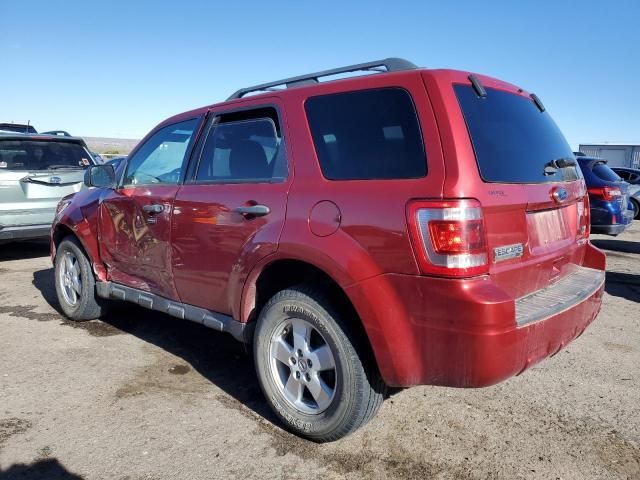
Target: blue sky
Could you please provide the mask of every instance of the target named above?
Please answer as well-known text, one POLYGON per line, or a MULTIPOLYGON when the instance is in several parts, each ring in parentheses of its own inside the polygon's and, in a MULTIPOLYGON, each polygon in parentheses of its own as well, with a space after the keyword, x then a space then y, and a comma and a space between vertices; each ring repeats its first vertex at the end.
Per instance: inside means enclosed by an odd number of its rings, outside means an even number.
POLYGON ((0 0, 0 121, 31 122, 39 129, 66 129, 77 135, 139 138, 169 115, 222 100, 239 87, 297 74, 390 56, 404 57, 423 67, 466 69, 501 78, 538 94, 573 146, 581 142, 640 142, 640 41, 637 36, 640 7, 639 1, 442 2, 416 1, 314 1, 226 2, 193 0, 188 2, 142 1, 22 1, 0 0))

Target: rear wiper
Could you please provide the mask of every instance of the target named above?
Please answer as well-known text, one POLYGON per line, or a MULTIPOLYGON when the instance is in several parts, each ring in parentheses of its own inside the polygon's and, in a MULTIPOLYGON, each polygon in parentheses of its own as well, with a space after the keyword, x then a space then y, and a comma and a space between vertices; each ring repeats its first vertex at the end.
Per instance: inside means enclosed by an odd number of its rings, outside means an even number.
POLYGON ((67 169, 81 169, 85 167, 79 166, 69 165, 51 165, 46 168, 48 170, 67 169))
POLYGON ((563 157, 561 158, 555 159, 548 162, 544 165, 544 170, 543 174, 546 176, 552 175, 556 173, 558 169, 577 166, 575 159, 568 157, 563 157))

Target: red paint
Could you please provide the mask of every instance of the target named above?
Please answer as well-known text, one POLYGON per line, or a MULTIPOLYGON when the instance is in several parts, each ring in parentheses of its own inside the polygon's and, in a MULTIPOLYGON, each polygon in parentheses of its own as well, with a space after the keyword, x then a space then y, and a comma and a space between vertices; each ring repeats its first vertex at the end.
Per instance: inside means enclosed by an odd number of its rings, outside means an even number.
MULTIPOLYGON (((488 385, 517 374, 560 349, 583 331, 599 311, 602 291, 562 314, 522 328, 516 328, 514 300, 557 281, 578 265, 604 270, 604 255, 588 242, 588 210, 580 217, 577 204, 584 203, 585 189, 583 181, 562 184, 569 196, 559 205, 552 197, 551 185, 488 184, 481 180, 464 120, 451 85, 458 83, 469 84, 468 73, 448 70, 416 70, 346 79, 248 97, 180 114, 163 122, 151 132, 180 120, 251 106, 278 106, 287 151, 290 173, 285 183, 185 185, 81 192, 54 223, 54 232, 65 226, 78 236, 93 262, 98 279, 116 281, 188 303, 232 315, 238 321, 247 322, 255 309, 256 283, 264 269, 278 260, 300 260, 321 269, 345 291, 363 324, 383 376, 389 385, 433 384, 468 387, 488 385), (303 105, 309 96, 391 86, 408 90, 417 109, 427 155, 428 175, 421 179, 370 181, 328 181, 321 175, 303 105), (488 262, 481 270, 464 272, 465 278, 444 278, 445 272, 425 271, 423 253, 411 226, 408 206, 472 198, 482 211, 482 223, 441 225, 441 251, 460 249, 487 252, 488 262), (141 237, 133 228, 144 204, 162 203, 165 209, 141 237), (272 209, 268 216, 248 219, 234 212, 235 207, 260 203, 272 209), (523 244, 522 257, 494 262, 494 247, 523 244), (563 224, 552 236, 545 236, 544 225, 563 224), (467 243, 459 244, 447 231, 464 234, 467 243)), ((527 97, 528 93, 508 83, 478 75, 483 85, 527 97)))

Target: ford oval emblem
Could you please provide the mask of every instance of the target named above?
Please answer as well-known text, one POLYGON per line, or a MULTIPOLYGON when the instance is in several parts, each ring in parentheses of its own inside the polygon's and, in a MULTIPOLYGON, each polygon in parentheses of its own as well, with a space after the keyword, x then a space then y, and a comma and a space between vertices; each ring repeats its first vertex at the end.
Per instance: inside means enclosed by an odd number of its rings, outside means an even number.
POLYGON ((562 187, 554 187, 551 192, 551 195, 554 200, 558 203, 564 202, 568 197, 568 193, 566 189, 562 187))
POLYGON ((51 184, 61 184, 62 182, 62 178, 58 176, 51 176, 49 180, 51 184))

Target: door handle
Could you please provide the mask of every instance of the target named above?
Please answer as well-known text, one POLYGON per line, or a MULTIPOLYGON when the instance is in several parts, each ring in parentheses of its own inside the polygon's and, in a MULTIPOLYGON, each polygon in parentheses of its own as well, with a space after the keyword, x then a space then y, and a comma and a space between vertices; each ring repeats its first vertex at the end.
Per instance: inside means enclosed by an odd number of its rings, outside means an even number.
POLYGON ((151 205, 145 205, 142 207, 145 212, 149 214, 158 214, 163 212, 165 207, 161 204, 153 204, 151 205))
POLYGON ((241 214, 241 215, 257 217, 268 215, 270 213, 270 209, 268 206, 259 204, 257 205, 243 206, 235 208, 235 212, 241 214))

